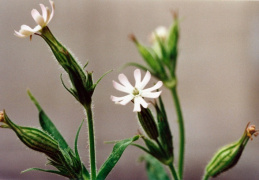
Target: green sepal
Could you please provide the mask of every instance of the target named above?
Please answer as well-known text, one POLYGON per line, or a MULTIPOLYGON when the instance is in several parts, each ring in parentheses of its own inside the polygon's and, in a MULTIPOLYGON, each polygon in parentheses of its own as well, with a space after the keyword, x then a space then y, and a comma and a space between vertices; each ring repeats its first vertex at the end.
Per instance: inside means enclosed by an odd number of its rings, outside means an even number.
POLYGON ((176 61, 178 53, 178 48, 179 32, 179 26, 178 19, 175 19, 174 23, 171 26, 169 30, 169 34, 167 40, 167 44, 169 56, 171 60, 172 61, 176 61))
POLYGON ((118 141, 116 141, 118 142, 114 145, 113 150, 108 158, 101 167, 97 175, 97 180, 104 180, 116 164, 120 158, 126 148, 135 141, 139 139, 140 136, 138 135, 131 138, 126 139, 118 141))
POLYGON ((169 176, 168 175, 162 165, 157 159, 150 155, 143 155, 145 156, 141 156, 140 159, 141 161, 145 161, 147 174, 149 180, 170 180, 169 176))
POLYGON ((149 108, 143 108, 141 105, 141 111, 137 113, 139 121, 146 134, 147 134, 149 138, 156 140, 158 137, 158 131, 157 126, 151 111, 149 108))
POLYGON ((50 134, 53 138, 59 142, 59 146, 63 149, 69 148, 67 143, 61 134, 50 119, 43 110, 36 99, 35 98, 31 93, 29 90, 27 92, 32 101, 35 105, 37 108, 39 112, 39 121, 41 126, 43 130, 50 134))
POLYGON ((165 72, 162 64, 159 58, 153 50, 152 48, 146 47, 141 44, 138 42, 135 43, 139 52, 143 58, 153 71, 156 72, 157 75, 160 75, 164 73, 165 72))
POLYGON ((158 159, 158 160, 164 164, 168 164, 167 157, 167 156, 163 151, 156 143, 155 145, 155 142, 143 136, 142 137, 142 138, 144 141, 146 145, 149 150, 149 154, 153 156, 158 159))
POLYGON ((159 98, 159 105, 157 104, 155 104, 155 108, 157 113, 157 120, 159 136, 159 140, 161 141, 162 146, 167 154, 169 159, 174 157, 173 150, 173 139, 171 131, 169 125, 166 113, 163 102, 161 96, 159 98))
POLYGON ((167 47, 164 41, 160 39, 157 35, 156 33, 156 41, 153 46, 153 48, 156 52, 156 53, 163 62, 167 64, 168 62, 168 55, 166 47, 167 49, 167 47))

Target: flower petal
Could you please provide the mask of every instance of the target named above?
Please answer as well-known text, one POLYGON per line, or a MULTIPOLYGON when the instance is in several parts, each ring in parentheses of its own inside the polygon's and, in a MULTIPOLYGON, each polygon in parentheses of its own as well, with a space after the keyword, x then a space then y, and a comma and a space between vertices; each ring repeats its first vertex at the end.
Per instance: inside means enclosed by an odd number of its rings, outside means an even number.
POLYGON ((15 32, 14 35, 18 37, 23 38, 27 37, 29 36, 19 33, 21 32, 13 31, 15 32))
POLYGON ((119 104, 124 105, 125 105, 130 102, 133 98, 133 96, 132 95, 128 95, 123 97, 125 98, 123 100, 119 102, 119 104))
POLYGON ((44 20, 45 24, 46 23, 48 19, 48 15, 46 7, 42 4, 40 4, 40 5, 42 12, 42 16, 44 20))
POLYGON ((115 81, 113 81, 113 84, 114 88, 118 90, 123 92, 131 94, 129 93, 133 92, 127 88, 124 86, 123 86, 115 81))
POLYGON ((128 80, 126 76, 123 74, 119 74, 118 78, 121 84, 125 85, 124 86, 132 91, 134 88, 128 80))
POLYGON ((26 25, 22 25, 20 31, 19 29, 19 34, 25 36, 23 37, 27 37, 35 33, 34 29, 33 29, 30 27, 26 25))
POLYGON ((134 101, 134 107, 133 112, 140 112, 141 110, 140 104, 140 100, 137 98, 135 98, 134 101))
POLYGON ((134 72, 135 83, 135 87, 138 89, 139 89, 141 81, 141 73, 139 69, 136 69, 134 72))
POLYGON ((139 89, 144 89, 144 88, 150 80, 151 79, 151 75, 149 71, 147 71, 141 83, 140 84, 140 85, 139 89))
POLYGON ((111 100, 115 102, 117 104, 125 105, 133 99, 133 96, 131 95, 125 95, 127 96, 119 97, 111 96, 111 100))
POLYGON ((33 9, 31 12, 31 14, 36 23, 42 27, 44 27, 44 20, 42 16, 40 14, 36 9, 33 9))
POLYGON ((160 95, 162 91, 158 91, 160 92, 145 92, 141 94, 142 97, 151 98, 158 98, 160 95))
POLYGON ((139 97, 134 98, 134 110, 132 111, 136 112, 140 112, 141 110, 140 105, 141 105, 145 108, 149 107, 148 106, 148 104, 141 96, 137 96, 139 97))
POLYGON ((150 92, 160 88, 160 86, 161 88, 163 84, 162 81, 158 81, 153 87, 146 89, 142 90, 142 93, 146 92, 150 92))
POLYGON ((55 5, 53 1, 49 0, 49 1, 51 5, 52 11, 49 17, 49 18, 46 23, 47 24, 51 21, 54 15, 55 7, 55 5))

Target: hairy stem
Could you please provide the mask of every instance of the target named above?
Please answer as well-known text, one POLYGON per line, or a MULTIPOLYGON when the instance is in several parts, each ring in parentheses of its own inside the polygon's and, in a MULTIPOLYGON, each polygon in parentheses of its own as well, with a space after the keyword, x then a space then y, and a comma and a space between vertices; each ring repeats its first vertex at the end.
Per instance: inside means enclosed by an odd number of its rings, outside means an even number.
POLYGON ((95 146, 94 131, 93 116, 92 114, 91 103, 85 106, 85 107, 87 115, 88 125, 89 141, 89 148, 90 158, 91 174, 91 180, 96 180, 96 163, 95 150, 95 146))

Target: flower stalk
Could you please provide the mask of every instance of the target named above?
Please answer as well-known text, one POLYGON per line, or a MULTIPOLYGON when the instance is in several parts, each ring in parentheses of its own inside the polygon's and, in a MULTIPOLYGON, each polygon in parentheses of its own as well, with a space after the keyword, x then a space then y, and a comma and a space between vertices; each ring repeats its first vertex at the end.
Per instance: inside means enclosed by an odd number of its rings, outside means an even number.
POLYGON ((178 171, 180 179, 182 179, 183 175, 184 164, 184 160, 185 144, 185 133, 184 122, 181 108, 180 103, 178 96, 176 87, 175 87, 171 89, 171 91, 172 95, 175 106, 177 116, 178 120, 179 134, 179 152, 178 171))
POLYGON ((95 143, 94 130, 94 126, 92 110, 91 103, 85 106, 86 114, 87 112, 88 129, 89 145, 90 162, 91 170, 91 175, 90 173, 91 180, 96 180, 96 162, 95 147, 95 143))

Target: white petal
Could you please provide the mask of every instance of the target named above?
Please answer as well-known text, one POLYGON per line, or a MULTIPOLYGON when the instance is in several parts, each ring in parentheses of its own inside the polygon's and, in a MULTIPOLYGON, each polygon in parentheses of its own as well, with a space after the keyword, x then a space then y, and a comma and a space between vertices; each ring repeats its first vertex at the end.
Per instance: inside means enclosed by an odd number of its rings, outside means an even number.
POLYGON ((47 19, 48 16, 46 7, 42 4, 40 4, 40 5, 42 12, 42 16, 44 20, 45 24, 47 22, 48 18, 47 19))
POLYGON ((118 104, 125 105, 133 99, 133 96, 131 95, 125 95, 127 96, 119 97, 111 96, 111 100, 118 104))
POLYGON ((158 89, 161 87, 162 87, 163 84, 162 81, 158 81, 153 87, 146 89, 142 90, 142 93, 146 92, 150 92, 158 89))
POLYGON ((134 72, 135 83, 135 87, 139 89, 141 81, 141 73, 139 69, 136 69, 134 72))
POLYGON ((35 26, 33 29, 34 34, 35 33, 41 30, 43 28, 39 25, 35 26))
POLYGON ((49 8, 47 7, 46 6, 47 17, 46 24, 45 22, 46 26, 50 21, 50 15, 51 13, 49 8))
POLYGON ((26 25, 22 25, 20 31, 19 32, 23 30, 26 31, 34 32, 32 31, 34 30, 30 27, 26 25))
POLYGON ((140 102, 138 98, 135 98, 134 101, 134 107, 133 112, 140 112, 141 111, 140 102))
POLYGON ((121 83, 122 84, 127 88, 133 90, 134 88, 128 80, 126 76, 123 74, 119 74, 118 78, 121 83))
POLYGON ((140 84, 139 90, 140 89, 144 89, 144 88, 150 80, 151 79, 151 75, 149 71, 147 71, 145 76, 144 77, 144 78, 140 84))
POLYGON ((137 112, 135 111, 140 112, 141 110, 140 105, 141 105, 145 108, 149 107, 148 106, 148 104, 142 97, 138 96, 139 97, 134 98, 134 110, 132 111, 137 112))
POLYGON ((29 37, 26 35, 24 35, 16 31, 13 32, 15 32, 14 35, 18 37, 22 38, 29 37))
POLYGON ((52 11, 49 17, 49 18, 46 23, 47 24, 51 21, 54 15, 55 7, 55 5, 53 1, 49 0, 49 1, 51 5, 52 11))
POLYGON ((138 97, 139 100, 141 105, 145 108, 149 107, 148 106, 148 104, 142 97, 138 97))
POLYGON ((158 91, 160 92, 145 92, 141 94, 142 97, 151 98, 158 98, 160 95, 162 91, 158 91))
POLYGON ((40 14, 36 9, 33 9, 31 12, 31 14, 36 23, 42 27, 44 26, 44 20, 42 16, 40 14))
POLYGON ((35 33, 35 31, 33 29, 26 25, 22 25, 20 31, 19 29, 19 33, 27 37, 28 36, 29 36, 35 33))
POLYGON ((133 98, 133 96, 132 95, 128 95, 123 97, 125 98, 123 100, 119 102, 119 104, 124 105, 125 105, 130 102, 133 98))
POLYGON ((127 88, 124 86, 123 86, 115 81, 113 81, 113 84, 114 88, 120 91, 131 94, 132 92, 132 90, 127 88))

